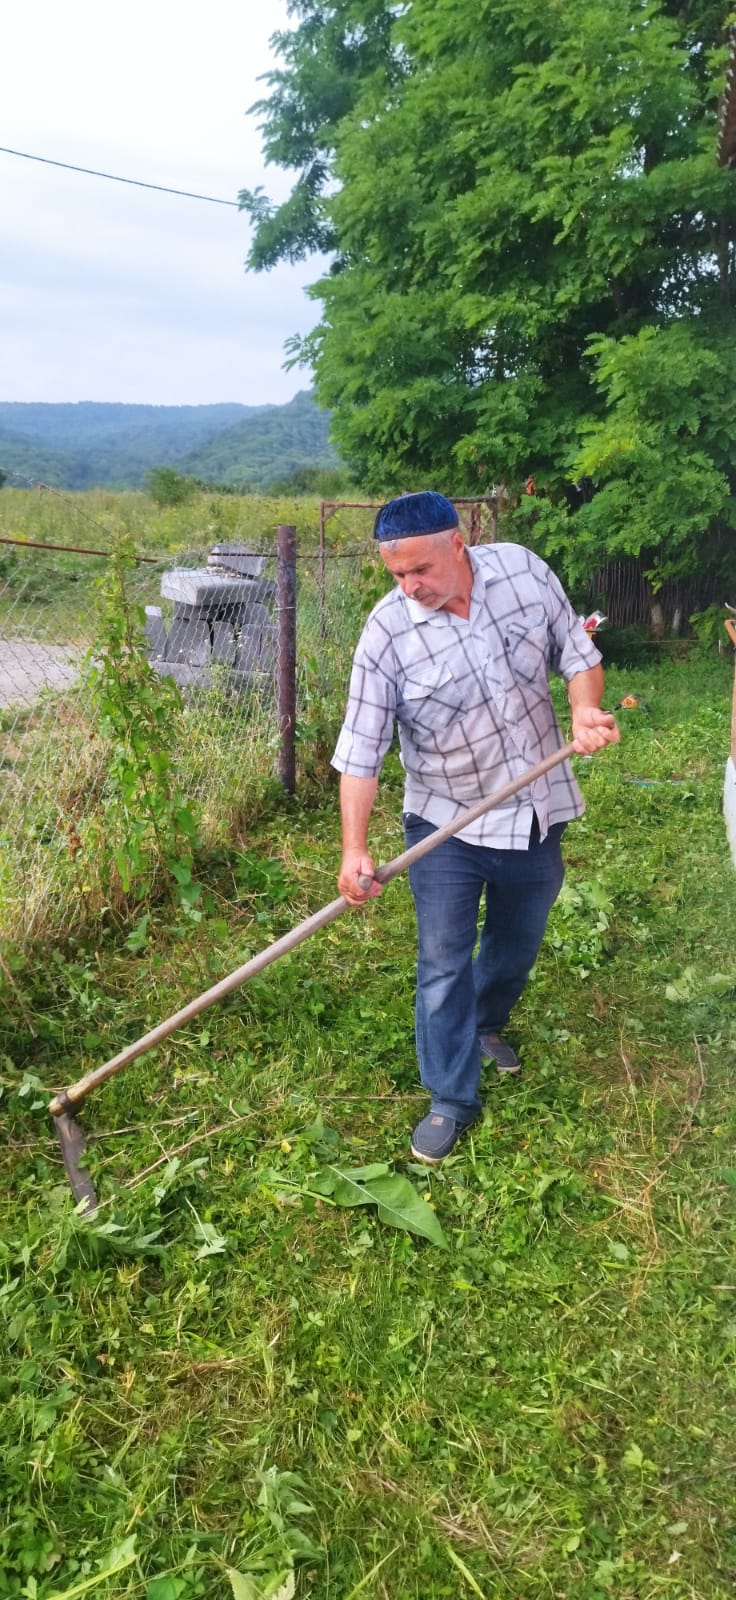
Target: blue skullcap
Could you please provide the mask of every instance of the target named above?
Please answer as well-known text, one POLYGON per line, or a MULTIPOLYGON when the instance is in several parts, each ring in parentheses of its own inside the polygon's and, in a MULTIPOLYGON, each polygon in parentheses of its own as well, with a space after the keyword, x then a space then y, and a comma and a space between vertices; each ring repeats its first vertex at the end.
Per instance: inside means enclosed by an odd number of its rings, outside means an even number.
POLYGON ((458 527, 459 521, 457 512, 451 501, 441 494, 433 491, 422 491, 401 496, 389 501, 380 508, 374 522, 374 539, 381 541, 396 540, 409 537, 420 537, 458 527))

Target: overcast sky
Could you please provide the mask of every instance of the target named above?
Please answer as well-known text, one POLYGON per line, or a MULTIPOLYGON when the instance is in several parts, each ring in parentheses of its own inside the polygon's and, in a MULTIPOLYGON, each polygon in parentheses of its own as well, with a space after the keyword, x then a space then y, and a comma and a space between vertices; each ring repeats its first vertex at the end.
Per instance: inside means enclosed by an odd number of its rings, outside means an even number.
MULTIPOLYGON (((48 401, 85 400, 185 404, 237 401, 246 404, 283 402, 310 383, 308 372, 283 372, 284 340, 293 332, 305 333, 318 319, 318 308, 303 291, 321 273, 318 261, 257 275, 244 273, 250 224, 236 209, 146 191, 0 154, 0 400, 48 401)), ((239 189, 263 184, 270 195, 285 196, 290 176, 263 164, 256 121, 246 110, 266 89, 256 79, 274 64, 267 41, 274 30, 288 26, 285 0, 137 0, 113 7, 95 0, 22 0, 3 13, 0 146, 125 176, 235 200, 239 189)))

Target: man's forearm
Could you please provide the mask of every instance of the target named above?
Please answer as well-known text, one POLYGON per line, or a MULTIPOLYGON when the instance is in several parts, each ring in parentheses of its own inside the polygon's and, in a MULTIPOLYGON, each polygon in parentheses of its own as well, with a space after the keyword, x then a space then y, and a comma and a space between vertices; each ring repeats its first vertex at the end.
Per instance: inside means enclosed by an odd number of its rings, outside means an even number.
POLYGON ((341 812, 343 849, 343 853, 362 852, 367 849, 367 840, 368 828, 378 786, 378 778, 365 779, 348 774, 342 774, 340 782, 340 806, 341 812))
POLYGON ((572 717, 572 730, 574 744, 579 753, 588 755, 593 754, 608 744, 618 742, 620 735, 613 716, 601 708, 605 680, 602 666, 599 662, 593 667, 575 674, 566 685, 572 717))
POLYGON ((341 867, 338 882, 340 891, 352 905, 359 905, 380 894, 380 885, 373 881, 374 863, 367 844, 368 827, 378 784, 378 778, 364 779, 343 773, 340 784, 340 800, 343 842, 341 867), (367 879, 371 886, 366 889, 363 882, 367 879))
POLYGON ((600 707, 603 696, 605 679, 602 666, 599 662, 592 668, 579 672, 568 681, 567 688, 568 698, 573 716, 580 709, 584 707, 600 707))

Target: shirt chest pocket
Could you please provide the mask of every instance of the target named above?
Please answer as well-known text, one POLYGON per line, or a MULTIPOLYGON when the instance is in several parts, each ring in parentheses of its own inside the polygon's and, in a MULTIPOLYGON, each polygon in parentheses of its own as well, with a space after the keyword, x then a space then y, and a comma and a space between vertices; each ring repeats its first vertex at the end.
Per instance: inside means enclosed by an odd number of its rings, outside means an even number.
POLYGON ((461 713, 463 708, 460 688, 449 667, 443 664, 428 665, 414 668, 401 684, 398 717, 401 722, 419 730, 439 731, 449 726, 461 713))
POLYGON ((514 677, 527 684, 548 675, 548 636, 546 615, 543 606, 529 607, 521 617, 508 621, 504 627, 504 644, 507 661, 514 677))

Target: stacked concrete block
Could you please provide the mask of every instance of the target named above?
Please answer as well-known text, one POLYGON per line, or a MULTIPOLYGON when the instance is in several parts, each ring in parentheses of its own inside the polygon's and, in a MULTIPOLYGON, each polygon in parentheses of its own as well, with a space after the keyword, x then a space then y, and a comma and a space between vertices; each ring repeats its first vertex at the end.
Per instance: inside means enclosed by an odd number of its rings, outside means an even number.
POLYGON ((237 544, 230 542, 225 542, 214 545, 208 557, 208 568, 225 570, 238 575, 253 578, 261 577, 266 564, 266 557, 243 552, 237 544))
POLYGON ((214 622, 212 627, 211 648, 212 660, 230 667, 235 664, 238 647, 238 635, 235 627, 232 622, 225 620, 214 622))
POLYGON ((223 614, 228 607, 253 602, 267 602, 275 596, 276 585, 272 580, 236 575, 207 568, 197 569, 175 569, 163 575, 161 582, 161 594, 174 602, 176 606, 199 615, 223 614))
POLYGON ((209 664, 212 646, 208 622, 192 617, 179 616, 174 618, 166 638, 164 660, 183 663, 196 667, 204 667, 209 664))
POLYGON ((180 685, 211 688, 213 665, 226 669, 231 688, 242 691, 273 676, 274 671, 276 630, 270 616, 277 585, 262 575, 267 558, 242 553, 237 545, 224 543, 213 547, 206 569, 174 569, 161 577, 161 596, 173 603, 173 619, 167 633, 161 607, 146 606, 146 634, 151 665, 159 674, 173 677, 180 685))
POLYGON ((166 641, 166 630, 161 607, 150 605, 146 605, 145 610, 146 621, 144 631, 147 643, 149 657, 158 656, 163 657, 166 641))

